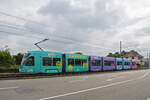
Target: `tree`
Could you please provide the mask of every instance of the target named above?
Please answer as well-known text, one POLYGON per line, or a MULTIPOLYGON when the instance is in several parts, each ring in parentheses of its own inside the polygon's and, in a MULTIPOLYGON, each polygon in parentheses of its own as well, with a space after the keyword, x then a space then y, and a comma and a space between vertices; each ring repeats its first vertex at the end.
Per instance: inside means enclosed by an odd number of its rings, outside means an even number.
POLYGON ((17 55, 13 55, 13 57, 15 60, 16 65, 20 65, 24 54, 22 53, 18 53, 17 55))
MULTIPOLYGON (((110 53, 106 56, 109 57, 113 57, 118 58, 116 57, 121 57, 119 52, 114 52, 116 53, 110 53)), ((127 52, 123 50, 122 52, 122 56, 126 54, 127 54, 127 52)))
POLYGON ((110 53, 106 56, 109 57, 113 57, 113 55, 114 54, 110 53))
POLYGON ((125 54, 129 53, 123 50, 122 52, 122 56, 127 55, 125 54))
POLYGON ((106 56, 109 57, 120 57, 120 54, 117 52, 116 51, 113 55, 113 53, 110 53, 106 56))
POLYGON ((0 66, 11 67, 13 65, 15 65, 15 60, 11 55, 9 51, 9 48, 7 47, 5 48, 3 49, 5 50, 0 50, 0 66))
POLYGON ((84 53, 78 52, 74 53, 77 54, 83 55, 82 54, 84 53))

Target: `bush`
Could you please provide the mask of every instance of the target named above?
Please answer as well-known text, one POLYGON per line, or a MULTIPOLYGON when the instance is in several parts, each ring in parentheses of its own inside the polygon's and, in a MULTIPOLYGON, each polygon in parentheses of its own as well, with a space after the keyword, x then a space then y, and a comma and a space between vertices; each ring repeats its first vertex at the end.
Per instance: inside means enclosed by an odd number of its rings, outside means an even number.
POLYGON ((10 50, 9 52, 10 48, 9 50, 8 46, 5 46, 3 50, 2 48, 0 51, 0 73, 9 73, 13 72, 14 73, 19 72, 19 66, 21 62, 23 55, 22 53, 18 53, 17 55, 11 55, 10 50))
POLYGON ((15 65, 8 68, 9 67, 0 67, 0 73, 15 73, 19 72, 19 66, 15 65))
POLYGON ((5 49, 7 50, 0 50, 0 65, 3 66, 8 67, 8 68, 12 66, 13 65, 15 65, 15 58, 14 60, 13 55, 12 57, 9 51, 9 49, 5 49))

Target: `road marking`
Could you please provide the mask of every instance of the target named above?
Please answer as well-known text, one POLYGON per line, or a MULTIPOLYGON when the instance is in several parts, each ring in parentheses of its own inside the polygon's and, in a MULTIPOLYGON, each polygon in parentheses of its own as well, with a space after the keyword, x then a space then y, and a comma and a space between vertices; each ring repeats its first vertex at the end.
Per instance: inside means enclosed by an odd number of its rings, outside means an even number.
POLYGON ((106 85, 93 88, 91 88, 83 90, 73 92, 59 95, 49 97, 45 98, 38 99, 41 100, 48 100, 61 97, 72 95, 76 94, 90 91, 99 89, 113 86, 118 85, 129 82, 141 79, 145 78, 148 74, 149 75, 150 72, 145 73, 143 76, 142 76, 135 79, 127 80, 119 82, 117 82, 106 85))
POLYGON ((0 88, 0 90, 12 89, 20 88, 18 87, 6 87, 4 88, 0 88))
MULTIPOLYGON (((106 81, 112 81, 112 79, 107 79, 106 81)), ((104 81, 105 82, 105 81, 104 81)))
MULTIPOLYGON (((86 77, 78 80, 74 80, 68 82, 70 83, 79 82, 84 81, 89 78, 86 77)), ((117 76, 110 79, 108 79, 105 81, 103 82, 110 81, 111 81, 115 79, 123 78, 123 76, 118 76, 117 74, 117 76)))
POLYGON ((150 72, 145 73, 143 76, 142 76, 138 78, 142 78, 141 79, 146 77, 150 72))
MULTIPOLYGON (((118 76, 120 77, 116 77, 109 79, 105 80, 107 81, 111 81, 115 79, 124 78, 123 76, 118 76)), ((105 82, 105 81, 104 80, 104 82, 105 82)))
MULTIPOLYGON (((84 81, 90 77, 88 77, 87 76, 82 78, 81 79, 69 81, 69 83, 80 82, 80 81, 84 81)), ((115 79, 122 78, 124 76, 114 75, 116 77, 114 77, 110 79, 108 79, 105 81, 103 82, 110 81, 111 81, 115 79)), ((93 77, 92 76, 92 78, 93 78, 93 77)))
POLYGON ((84 81, 86 80, 84 79, 80 79, 82 80, 77 80, 69 81, 69 83, 79 82, 84 81))

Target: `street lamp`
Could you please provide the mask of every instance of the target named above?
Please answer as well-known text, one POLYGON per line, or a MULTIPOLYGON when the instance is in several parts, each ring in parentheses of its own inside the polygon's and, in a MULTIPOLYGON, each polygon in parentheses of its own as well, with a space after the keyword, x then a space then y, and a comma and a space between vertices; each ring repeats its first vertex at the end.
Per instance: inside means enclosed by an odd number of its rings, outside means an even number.
POLYGON ((34 44, 35 45, 42 51, 44 51, 38 44, 46 41, 50 39, 45 38, 45 39, 42 40, 34 44))

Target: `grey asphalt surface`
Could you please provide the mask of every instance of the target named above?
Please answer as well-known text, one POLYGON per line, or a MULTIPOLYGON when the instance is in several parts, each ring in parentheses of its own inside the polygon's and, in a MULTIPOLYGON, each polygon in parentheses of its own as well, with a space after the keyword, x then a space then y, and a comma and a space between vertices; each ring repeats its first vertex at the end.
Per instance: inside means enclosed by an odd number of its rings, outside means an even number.
POLYGON ((98 74, 86 75, 79 76, 65 77, 45 78, 39 79, 35 79, 15 80, 1 80, 0 83, 0 100, 147 100, 150 96, 150 69, 146 69, 146 70, 127 71, 123 72, 111 73, 98 74))

